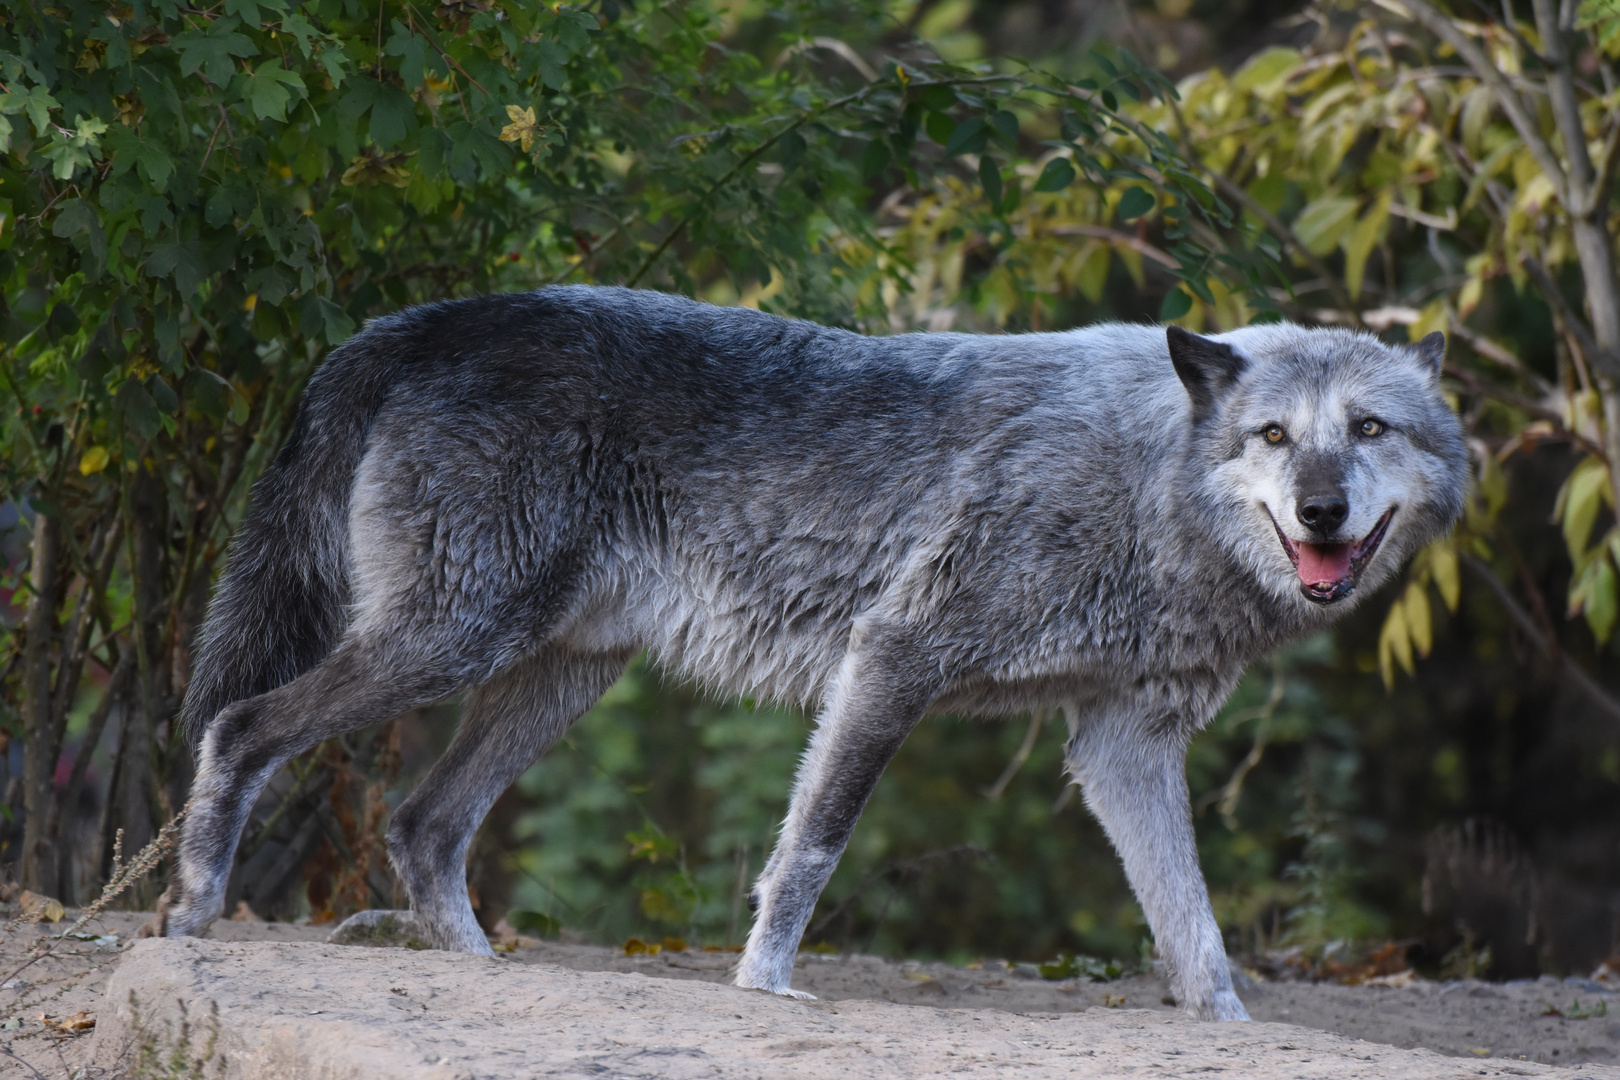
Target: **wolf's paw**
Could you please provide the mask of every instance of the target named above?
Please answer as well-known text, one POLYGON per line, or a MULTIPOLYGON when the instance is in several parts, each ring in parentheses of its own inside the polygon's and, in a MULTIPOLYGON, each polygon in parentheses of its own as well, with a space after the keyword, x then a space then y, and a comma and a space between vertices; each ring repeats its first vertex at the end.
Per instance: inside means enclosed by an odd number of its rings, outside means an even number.
POLYGON ((138 937, 178 937, 203 935, 219 913, 219 904, 199 903, 180 892, 176 885, 171 885, 158 898, 153 916, 136 932, 138 937))
POLYGON ((807 992, 787 987, 774 991, 777 995, 797 1000, 814 1001, 818 1000, 816 996, 807 992))
POLYGON ((1234 1021, 1249 1021, 1250 1017, 1240 999, 1229 989, 1215 992, 1208 1001, 1197 1007, 1189 1005, 1186 1011, 1198 1020, 1219 1022, 1234 1021))
POLYGON ((328 936, 327 943, 379 947, 401 947, 421 950, 433 947, 423 926, 414 912, 407 910, 364 910, 342 921, 328 936))
POLYGON ((137 930, 137 937, 141 938, 166 937, 169 912, 175 902, 174 887, 170 886, 158 897, 153 916, 137 930))

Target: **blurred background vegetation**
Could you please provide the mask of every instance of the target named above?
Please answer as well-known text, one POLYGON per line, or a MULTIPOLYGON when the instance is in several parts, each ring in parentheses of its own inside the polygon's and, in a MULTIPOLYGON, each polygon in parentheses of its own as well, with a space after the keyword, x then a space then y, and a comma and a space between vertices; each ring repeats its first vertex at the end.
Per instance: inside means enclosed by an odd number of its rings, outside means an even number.
MULTIPOLYGON (((417 301, 566 280, 638 284, 876 332, 1054 330, 1115 317, 1216 330, 1276 316, 1363 327, 1397 340, 1448 332, 1447 388, 1469 428, 1478 477, 1468 522, 1339 628, 1252 671, 1187 763, 1204 866, 1230 949, 1258 961, 1397 940, 1426 973, 1585 973, 1620 950, 1620 673, 1615 661, 1620 324, 1609 197, 1620 136, 1620 5, 1482 4, 1076 0, 692 0, 540 4, 523 0, 226 0, 214 5, 23 0, 0 14, 0 255, 6 580, 0 880, 82 903, 106 878, 118 829, 132 851, 185 801, 191 758, 172 724, 188 675, 188 645, 254 478, 277 448, 308 372, 365 318, 417 301)), ((468 867, 479 918, 534 933, 736 944, 747 933, 746 888, 767 854, 812 717, 764 702, 710 699, 644 660, 495 806, 468 867)), ((1148 933, 1106 840, 1060 772, 1060 717, 944 718, 921 726, 885 775, 813 920, 807 946, 924 957, 1144 956, 1148 933)), ((239 915, 325 921, 401 899, 379 840, 389 813, 447 743, 457 712, 450 701, 312 750, 276 779, 251 821, 230 893, 239 915)))

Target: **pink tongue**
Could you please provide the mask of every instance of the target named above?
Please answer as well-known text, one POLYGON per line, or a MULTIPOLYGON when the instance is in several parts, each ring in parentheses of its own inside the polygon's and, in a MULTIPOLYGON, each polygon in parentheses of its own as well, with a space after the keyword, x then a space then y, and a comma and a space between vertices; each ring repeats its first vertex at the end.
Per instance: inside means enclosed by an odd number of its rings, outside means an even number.
POLYGON ((1302 583, 1308 586, 1320 584, 1333 584, 1349 576, 1352 562, 1352 544, 1332 544, 1320 545, 1302 542, 1297 544, 1299 558, 1297 568, 1298 577, 1302 583))

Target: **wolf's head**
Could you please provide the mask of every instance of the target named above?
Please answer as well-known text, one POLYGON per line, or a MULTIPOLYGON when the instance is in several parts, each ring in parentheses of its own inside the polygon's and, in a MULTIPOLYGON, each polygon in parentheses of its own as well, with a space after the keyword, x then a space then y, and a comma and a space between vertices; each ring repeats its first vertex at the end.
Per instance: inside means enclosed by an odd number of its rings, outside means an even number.
POLYGON ((1441 396, 1438 383, 1445 342, 1438 332, 1411 346, 1389 346, 1364 333, 1272 323, 1206 338, 1169 326, 1167 340, 1171 359, 1192 403, 1195 502, 1211 517, 1209 533, 1283 602, 1341 608, 1358 589, 1375 587, 1394 573, 1408 555, 1448 529, 1463 510, 1469 461, 1460 423, 1441 396))

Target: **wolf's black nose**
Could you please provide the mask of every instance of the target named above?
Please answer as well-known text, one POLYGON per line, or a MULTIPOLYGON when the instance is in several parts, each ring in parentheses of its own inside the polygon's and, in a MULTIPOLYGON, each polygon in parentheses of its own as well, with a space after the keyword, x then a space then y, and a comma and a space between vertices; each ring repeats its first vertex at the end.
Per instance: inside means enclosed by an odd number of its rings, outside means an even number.
POLYGON ((1325 535, 1334 531, 1342 525, 1348 516, 1348 504, 1343 494, 1336 491, 1307 496, 1300 499, 1297 505, 1297 517, 1307 528, 1325 535))

